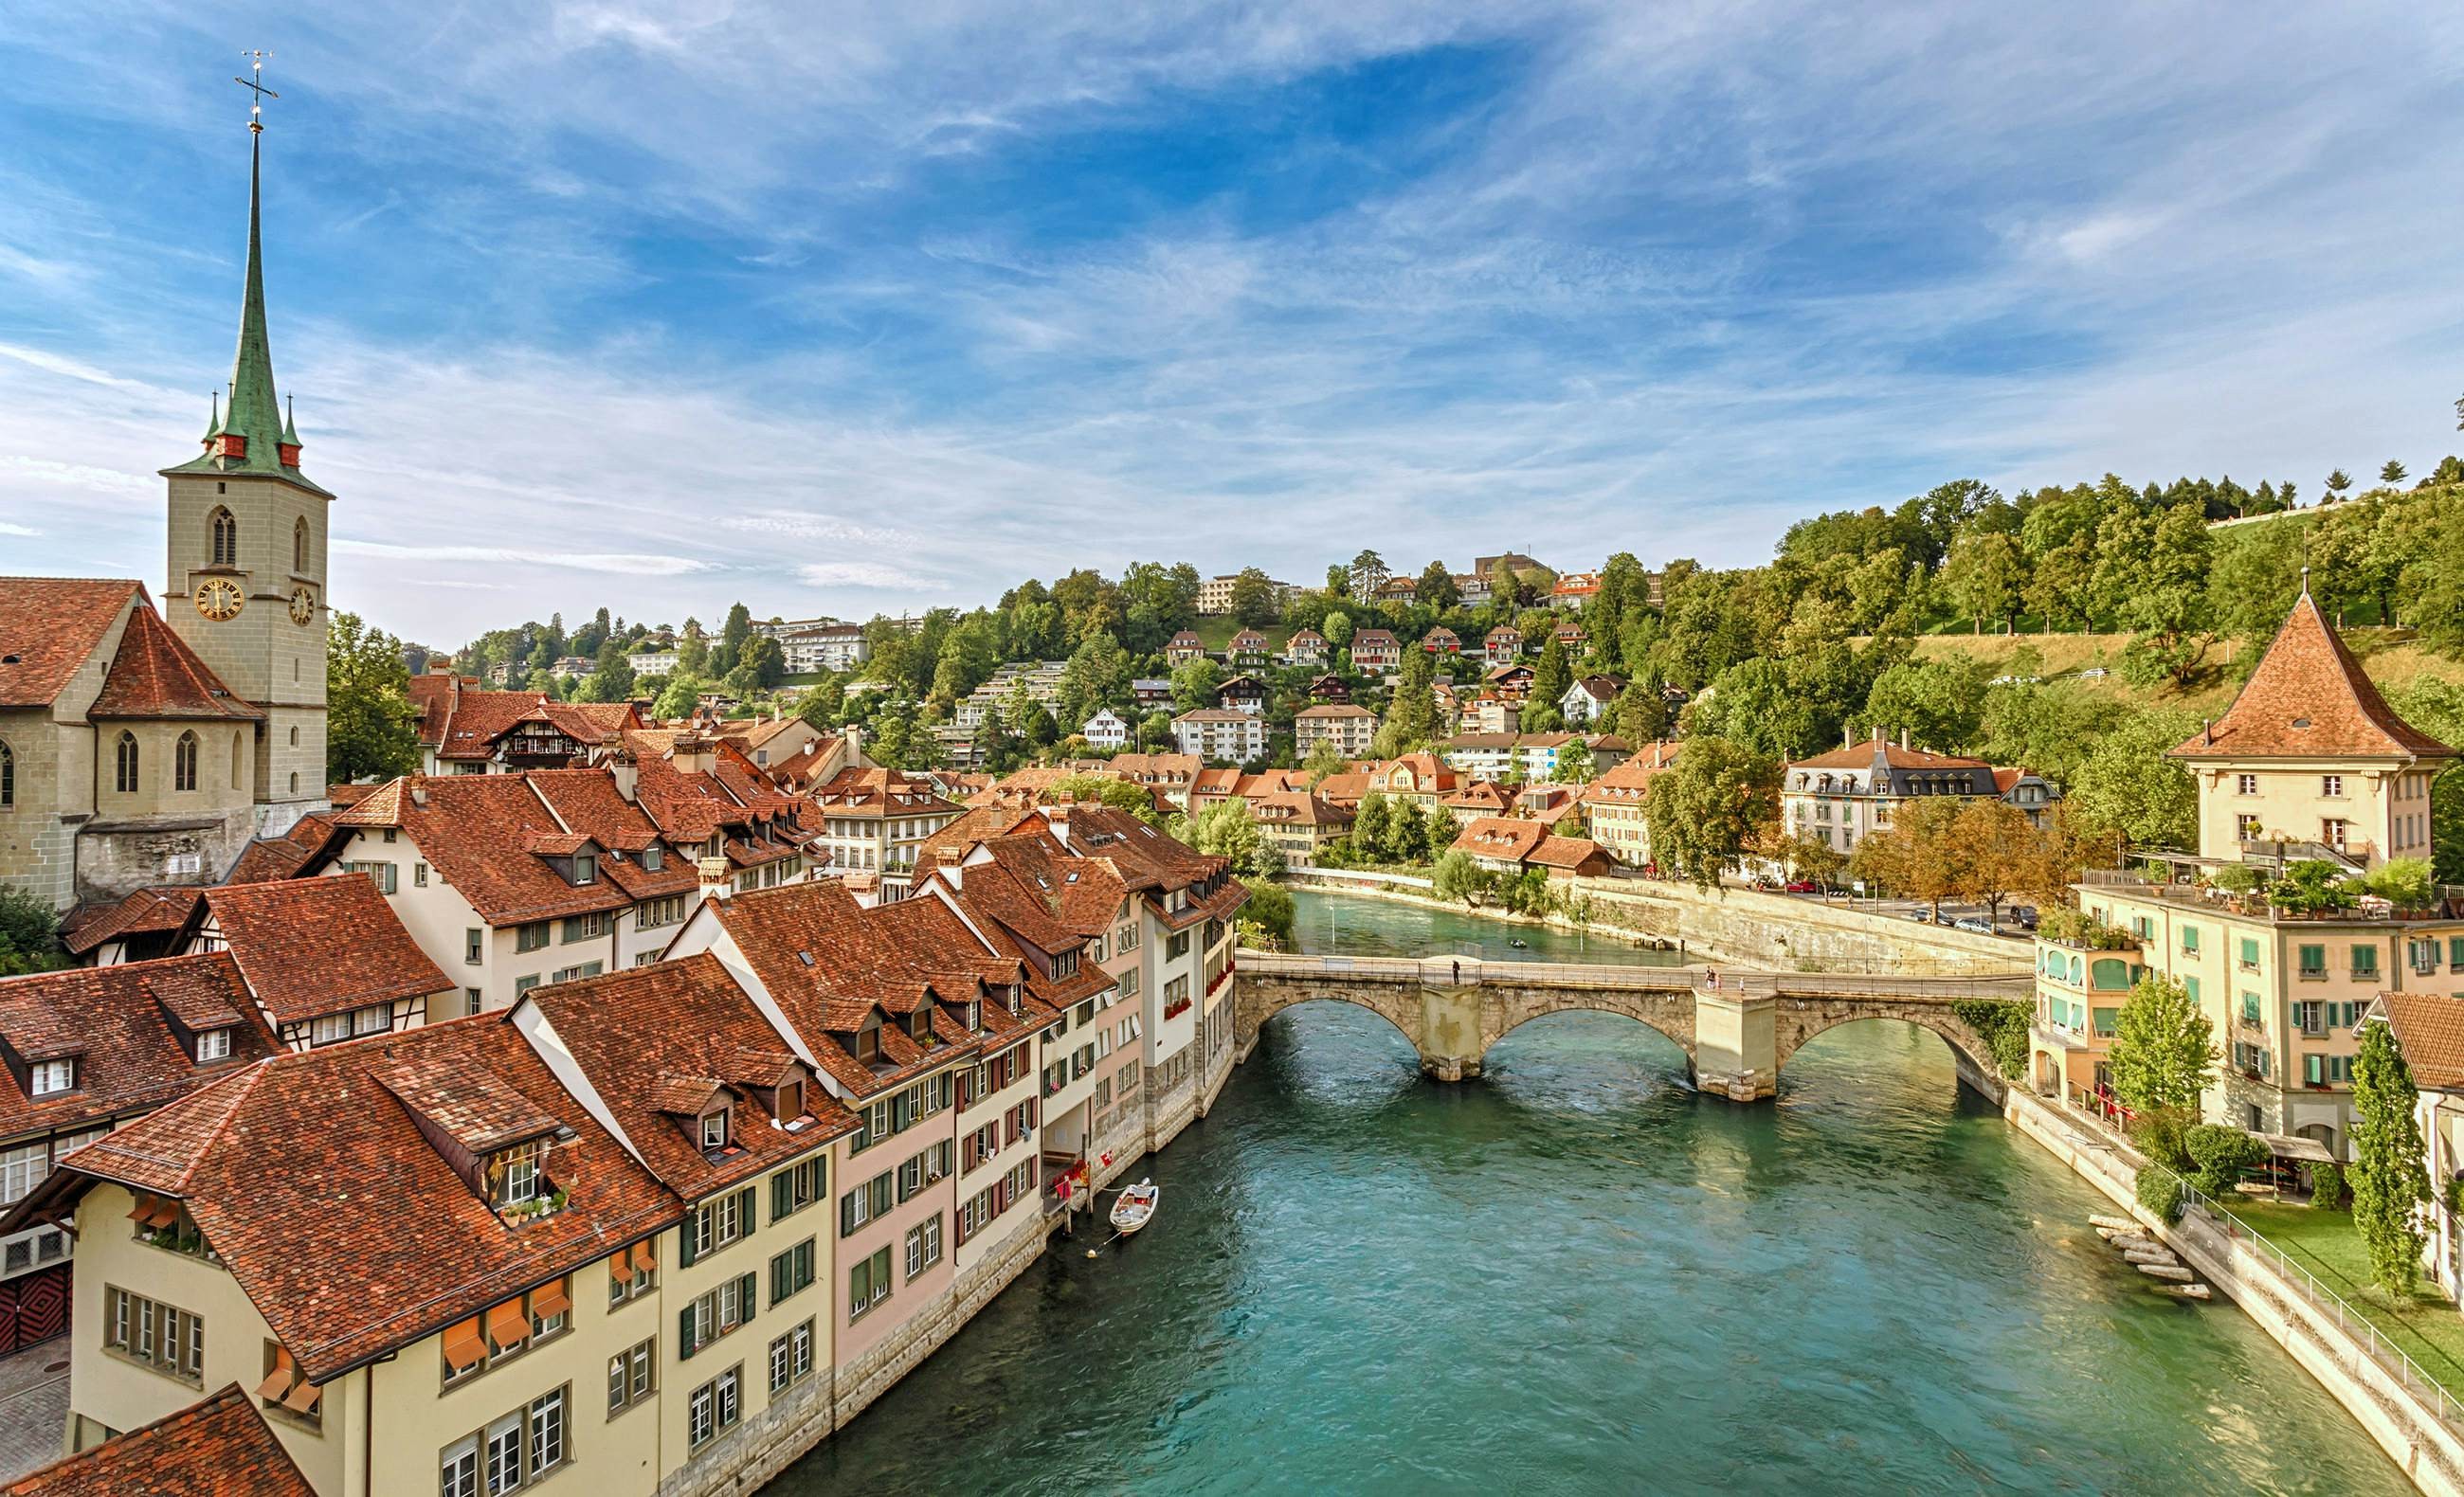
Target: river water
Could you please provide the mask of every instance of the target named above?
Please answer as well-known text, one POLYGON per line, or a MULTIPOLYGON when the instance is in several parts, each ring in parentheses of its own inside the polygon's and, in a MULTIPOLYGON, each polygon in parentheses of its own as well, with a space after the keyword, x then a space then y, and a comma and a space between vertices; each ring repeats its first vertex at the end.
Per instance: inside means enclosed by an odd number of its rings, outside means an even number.
MULTIPOLYGON (((1746 1108, 1691 1094, 1676 1046, 1639 1025, 1602 1014, 1552 1015, 1501 1041, 1479 1083, 1427 1083, 1402 1038, 1367 1012, 1318 1002, 1278 1018, 1209 1115, 1149 1165, 1165 1194, 1156 1226, 1093 1259, 1059 1244, 923 1366, 768 1489, 772 1497, 850 1493, 1463 1493, 1830 1492, 2401 1493, 2411 1489, 2347 1416, 2235 1310, 2158 1299, 2086 1227, 2101 1199, 1958 1087, 1942 1042, 1908 1025, 1872 1022, 1829 1031, 1790 1061, 1776 1103, 1746 1108)), ((1574 960, 1631 949, 1537 927, 1511 931, 1405 905, 1300 893, 1301 945, 1366 952, 1496 940, 1495 955, 1574 960)))

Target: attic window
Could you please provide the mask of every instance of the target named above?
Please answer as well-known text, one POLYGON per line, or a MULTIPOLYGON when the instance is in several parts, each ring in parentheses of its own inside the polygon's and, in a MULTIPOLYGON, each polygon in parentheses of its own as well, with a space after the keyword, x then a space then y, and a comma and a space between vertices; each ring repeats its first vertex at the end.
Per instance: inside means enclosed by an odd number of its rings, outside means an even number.
POLYGON ((698 1119, 700 1144, 704 1151, 709 1152, 726 1149, 730 1138, 730 1110, 723 1107, 716 1111, 702 1114, 698 1119))
POLYGON ((74 1058, 33 1063, 29 1068, 29 1091, 32 1096, 40 1097, 76 1090, 77 1063, 74 1058))
POLYGON ((490 1174, 499 1178, 493 1205, 499 1209, 526 1204, 540 1198, 542 1179, 541 1169, 547 1148, 545 1139, 537 1139, 500 1152, 491 1161, 490 1174))
POLYGON ((577 887, 591 885, 596 881, 598 870, 598 860, 595 854, 580 853, 573 860, 573 884, 577 887))
POLYGON ((2307 729, 2312 726, 2312 720, 2306 717, 2299 717, 2292 720, 2291 726, 2296 729, 2307 729))
POLYGON ((654 843, 642 849, 640 855, 641 865, 646 871, 655 872, 660 870, 663 865, 663 849, 658 844, 654 843))
POLYGON ((195 1060, 202 1065, 229 1058, 232 1050, 232 1030, 229 1027, 216 1027, 199 1031, 195 1038, 195 1060))
POLYGON ((909 1030, 911 1037, 919 1040, 924 1039, 929 1032, 930 1020, 929 1011, 923 1008, 919 1008, 910 1016, 909 1030))
POLYGON ((981 1027, 981 1001, 971 1001, 966 1003, 964 1010, 966 1027, 971 1031, 981 1027))
POLYGON ((797 953, 800 962, 808 969, 814 965, 814 959, 809 952, 801 950, 797 953))

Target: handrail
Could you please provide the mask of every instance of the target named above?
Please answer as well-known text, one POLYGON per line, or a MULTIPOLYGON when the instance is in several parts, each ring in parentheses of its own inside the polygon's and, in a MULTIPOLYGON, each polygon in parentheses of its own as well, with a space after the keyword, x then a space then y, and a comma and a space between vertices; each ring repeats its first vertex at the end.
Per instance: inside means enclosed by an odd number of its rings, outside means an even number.
POLYGON ((1817 973, 1787 973, 1706 967, 1623 966, 1601 963, 1502 961, 1454 955, 1425 958, 1321 956, 1241 950, 1239 965, 1254 976, 1297 975, 1396 979, 1470 986, 1501 982, 1670 992, 1728 992, 1742 997, 1796 996, 1958 999, 2024 997, 2034 989, 2032 975, 1942 977, 1817 973))
POLYGON ((2175 1180, 2182 1190, 2186 1212, 2196 1209, 2207 1222, 2229 1240, 2247 1243, 2316 1310, 2332 1317, 2348 1337, 2361 1331, 2360 1344, 2410 1392, 2428 1401, 2437 1420, 2464 1435, 2464 1406, 2441 1381, 2431 1376, 2411 1355, 2388 1341, 2370 1320, 2275 1244, 2226 1210, 2173 1170, 2140 1154, 2133 1143, 2102 1114, 2107 1107, 2121 1112, 2120 1103, 2098 1098, 2096 1107, 2082 1106, 2079 1099, 2095 1095, 2074 1086, 2065 1088, 2063 1108, 2119 1138, 2142 1170, 2156 1170, 2175 1180))

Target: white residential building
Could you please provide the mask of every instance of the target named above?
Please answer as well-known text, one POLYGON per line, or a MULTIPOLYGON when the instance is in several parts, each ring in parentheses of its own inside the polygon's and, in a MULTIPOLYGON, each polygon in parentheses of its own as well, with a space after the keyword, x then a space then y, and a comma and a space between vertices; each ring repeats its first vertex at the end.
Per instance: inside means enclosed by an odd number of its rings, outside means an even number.
POLYGON ((1265 725, 1258 716, 1235 709, 1214 708, 1187 712, 1173 719, 1173 728, 1180 752, 1206 760, 1238 763, 1256 759, 1265 753, 1265 725))

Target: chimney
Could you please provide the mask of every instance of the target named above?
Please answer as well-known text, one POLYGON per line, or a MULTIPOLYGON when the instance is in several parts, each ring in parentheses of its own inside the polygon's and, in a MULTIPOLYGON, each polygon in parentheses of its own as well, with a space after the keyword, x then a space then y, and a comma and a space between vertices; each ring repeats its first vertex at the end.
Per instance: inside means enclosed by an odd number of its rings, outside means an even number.
POLYGON ((605 762, 620 797, 628 803, 637 803, 639 774, 637 761, 629 749, 620 747, 609 755, 605 762))
POLYGON ((1903 751, 1909 747, 1909 737, 1908 730, 1903 726, 1900 731, 1899 737, 1900 740, 1899 745, 1903 751))
POLYGON ((704 901, 722 900, 729 898, 733 891, 733 881, 729 862, 723 857, 704 857, 696 862, 700 895, 704 901))
POLYGON ((845 751, 844 768, 865 768, 873 767, 864 755, 864 733, 860 726, 849 724, 842 730, 845 751))
POLYGON ((2203 746, 2212 746, 2212 719, 2203 717, 2202 734, 2203 746))
POLYGON ((1853 747, 1853 724, 1843 722, 1842 737, 1844 750, 1853 747))

